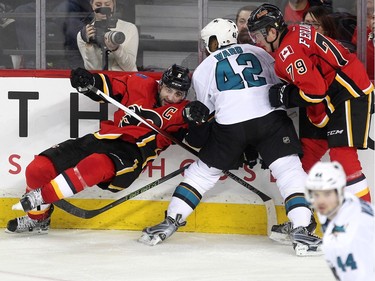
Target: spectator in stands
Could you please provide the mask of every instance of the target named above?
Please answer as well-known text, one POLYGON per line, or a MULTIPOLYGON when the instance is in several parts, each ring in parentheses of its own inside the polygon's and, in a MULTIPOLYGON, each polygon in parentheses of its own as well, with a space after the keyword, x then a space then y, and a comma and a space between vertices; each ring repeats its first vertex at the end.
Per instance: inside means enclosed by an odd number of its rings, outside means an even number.
MULTIPOLYGON (((19 50, 31 51, 35 51, 36 43, 36 33, 35 18, 31 17, 18 17, 15 22, 16 26, 16 33, 19 50)), ((16 7, 14 11, 16 14, 20 13, 21 14, 36 14, 36 6, 35 1, 30 1, 29 3, 23 4, 16 7)), ((36 63, 36 59, 35 61, 36 55, 34 54, 26 54, 25 52, 22 56, 21 68, 28 68, 35 69, 36 63)))
POLYGON ((113 17, 115 12, 116 4, 116 0, 90 0, 91 5, 94 12, 94 20, 82 28, 77 35, 77 43, 84 62, 85 69, 93 70, 97 69, 123 71, 137 71, 136 62, 139 41, 139 37, 137 27, 133 24, 113 17), (121 32, 125 36, 125 40, 121 43, 120 37, 121 32), (116 39, 110 34, 109 30, 116 32, 116 39))
POLYGON ((327 9, 322 6, 311 6, 303 15, 303 23, 306 24, 310 25, 315 28, 316 31, 326 36, 336 39, 337 35, 335 24, 333 20, 329 15, 329 13, 327 9))
MULTIPOLYGON (((58 13, 60 16, 55 18, 47 17, 47 28, 52 26, 57 27, 51 31, 56 38, 60 33, 64 38, 61 44, 61 49, 70 50, 76 50, 78 56, 74 56, 71 52, 66 56, 66 60, 62 64, 54 65, 53 67, 59 66, 69 68, 83 66, 83 62, 78 50, 76 39, 76 34, 83 26, 82 20, 87 16, 81 14, 80 18, 72 17, 72 13, 87 13, 87 15, 91 12, 90 0, 66 0, 62 1, 58 0, 49 0, 47 3, 46 11, 49 12, 58 13), (60 17, 61 15, 66 15, 66 17, 60 17)), ((18 47, 20 50, 31 51, 35 52, 36 42, 36 34, 35 17, 26 16, 22 17, 17 17, 15 22, 18 47)), ((29 1, 17 6, 14 10, 15 13, 20 14, 28 14, 36 16, 36 1, 29 1)), ((22 55, 21 68, 29 68, 34 69, 36 66, 35 53, 26 53, 22 55)), ((47 42, 47 49, 48 47, 48 40, 47 42)))
POLYGON ((236 17, 235 21, 239 31, 239 34, 237 40, 239 44, 243 44, 247 43, 252 44, 252 40, 250 38, 248 31, 247 25, 247 21, 252 11, 256 9, 256 6, 247 5, 239 9, 236 15, 236 17))
POLYGON ((302 21, 303 17, 303 14, 307 12, 307 11, 310 7, 310 4, 308 0, 288 0, 288 2, 285 7, 284 10, 284 19, 285 21, 288 25, 293 24, 298 24, 302 21))
MULTIPOLYGON (((374 82, 375 75, 374 74, 374 43, 375 45, 374 36, 374 4, 373 0, 367 0, 367 42, 366 55, 367 59, 366 62, 367 62, 366 69, 370 79, 374 82)), ((353 38, 352 40, 353 44, 357 45, 357 28, 354 33, 353 38)))
POLYGON ((288 0, 288 3, 285 5, 284 10, 284 17, 285 21, 288 25, 295 24, 299 24, 302 20, 304 15, 310 7, 315 6, 323 6, 331 12, 332 12, 332 1, 330 0, 288 0))
POLYGON ((83 28, 85 24, 92 20, 90 17, 92 9, 91 10, 90 0, 65 0, 54 9, 54 12, 63 13, 67 16, 63 17, 57 17, 54 21, 61 32, 64 38, 63 44, 63 48, 67 51, 65 55, 65 65, 58 65, 58 66, 71 69, 72 68, 76 68, 84 66, 82 58, 78 48, 77 41, 77 33, 83 28))
POLYGON ((303 22, 314 27, 316 31, 324 35, 334 39, 338 41, 352 52, 354 53, 356 50, 356 46, 350 41, 353 35, 354 29, 352 30, 352 25, 356 26, 356 20, 354 16, 350 14, 345 12, 341 12, 331 13, 331 9, 328 9, 324 6, 312 6, 304 13, 303 18, 303 22))
MULTIPOLYGON (((3 54, 3 49, 16 49, 17 41, 15 35, 15 21, 13 18, 5 17, 0 17, 0 38, 5 38, 8 40, 0 40, 0 68, 13 68, 12 60, 10 55, 3 54)), ((0 2, 0 14, 9 13, 12 11, 12 7, 5 2, 0 2)))

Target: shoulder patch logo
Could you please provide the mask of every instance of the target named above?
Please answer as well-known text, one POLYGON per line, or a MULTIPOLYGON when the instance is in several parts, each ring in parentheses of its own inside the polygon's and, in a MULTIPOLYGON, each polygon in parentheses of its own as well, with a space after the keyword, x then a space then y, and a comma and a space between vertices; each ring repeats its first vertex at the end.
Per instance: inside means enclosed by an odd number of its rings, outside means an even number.
POLYGON ((137 76, 145 79, 149 77, 145 75, 140 73, 136 73, 135 75, 137 76))
POLYGON ((289 45, 285 47, 279 54, 279 56, 283 62, 287 59, 287 57, 293 54, 294 52, 291 46, 289 45))

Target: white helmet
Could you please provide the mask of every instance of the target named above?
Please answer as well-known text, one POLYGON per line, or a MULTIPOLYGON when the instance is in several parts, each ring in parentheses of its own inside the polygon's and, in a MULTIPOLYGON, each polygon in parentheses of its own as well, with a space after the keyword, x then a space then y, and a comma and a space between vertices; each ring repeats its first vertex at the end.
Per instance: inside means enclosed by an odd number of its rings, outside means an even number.
POLYGON ((209 41, 212 36, 216 36, 218 43, 218 48, 236 43, 237 43, 238 29, 236 25, 232 20, 220 18, 216 18, 206 25, 201 31, 201 37, 204 42, 206 48, 209 53, 213 53, 209 49, 209 41))
POLYGON ((339 162, 335 161, 331 162, 319 162, 314 165, 311 169, 308 175, 305 186, 306 192, 306 199, 312 203, 313 199, 309 191, 314 191, 337 190, 338 195, 340 204, 341 204, 343 200, 344 190, 343 190, 346 185, 346 175, 342 166, 339 162))

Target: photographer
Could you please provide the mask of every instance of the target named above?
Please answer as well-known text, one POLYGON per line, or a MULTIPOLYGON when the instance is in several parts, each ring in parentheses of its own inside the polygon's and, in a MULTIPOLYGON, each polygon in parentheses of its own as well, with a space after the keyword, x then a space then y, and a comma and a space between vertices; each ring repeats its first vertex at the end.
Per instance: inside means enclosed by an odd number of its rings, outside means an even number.
POLYGON ((136 62, 137 53, 139 41, 138 30, 134 24, 114 18, 116 4, 116 0, 92 0, 90 1, 94 14, 94 20, 82 28, 77 35, 77 44, 83 59, 85 68, 89 70, 98 70, 131 71, 137 71, 136 62))

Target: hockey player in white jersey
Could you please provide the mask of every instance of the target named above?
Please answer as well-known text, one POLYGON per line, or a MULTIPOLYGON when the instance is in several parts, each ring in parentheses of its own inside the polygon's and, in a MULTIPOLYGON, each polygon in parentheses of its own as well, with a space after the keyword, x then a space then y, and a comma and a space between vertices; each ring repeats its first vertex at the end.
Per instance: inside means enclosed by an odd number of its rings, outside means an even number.
POLYGON ((314 165, 310 171, 306 183, 306 196, 316 210, 324 232, 323 241, 323 250, 326 260, 332 271, 336 279, 342 281, 360 281, 375 280, 375 253, 374 234, 375 230, 374 217, 374 212, 371 205, 348 192, 343 191, 346 184, 346 175, 340 163, 334 161, 332 162, 319 162, 314 165))
POLYGON ((149 245, 154 245, 163 241, 173 234, 179 227, 185 225, 185 221, 199 203, 205 193, 213 187, 222 174, 222 170, 238 169, 243 163, 242 155, 246 148, 250 145, 258 151, 263 160, 269 167, 285 202, 287 216, 293 223, 292 237, 293 245, 297 255, 314 255, 320 253, 321 239, 309 232, 315 229, 316 225, 304 195, 304 186, 307 174, 303 171, 299 156, 302 150, 292 122, 284 109, 271 107, 268 97, 268 90, 272 85, 280 82, 274 71, 274 59, 262 49, 248 44, 237 44, 238 29, 233 21, 217 17, 201 30, 201 37, 204 41, 208 56, 195 70, 191 81, 196 93, 197 101, 192 103, 191 110, 185 110, 185 117, 191 122, 201 123, 209 113, 215 111, 215 120, 210 129, 208 136, 199 153, 199 160, 191 164, 185 172, 185 178, 176 188, 167 211, 165 220, 156 226, 145 228, 139 241, 149 245))

